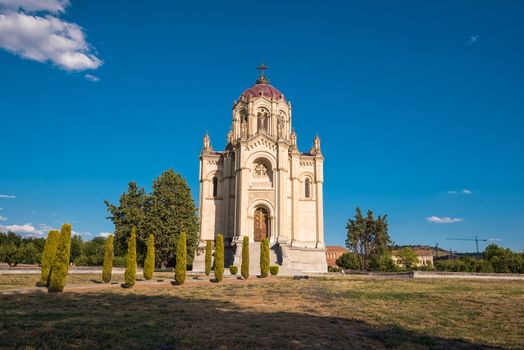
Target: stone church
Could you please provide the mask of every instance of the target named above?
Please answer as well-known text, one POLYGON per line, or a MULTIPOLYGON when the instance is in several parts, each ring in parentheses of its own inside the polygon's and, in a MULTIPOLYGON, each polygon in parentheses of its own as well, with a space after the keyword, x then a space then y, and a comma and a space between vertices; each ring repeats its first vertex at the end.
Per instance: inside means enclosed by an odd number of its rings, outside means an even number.
POLYGON ((278 264, 282 274, 306 272, 327 272, 324 238, 323 211, 323 158, 319 136, 315 137, 310 152, 300 152, 297 143, 297 137, 292 127, 292 105, 279 90, 269 84, 263 71, 269 67, 263 66, 256 67, 262 71, 255 84, 243 92, 233 106, 231 127, 227 137, 227 144, 224 151, 216 151, 212 147, 209 135, 205 134, 200 159, 200 241, 193 267, 194 271, 204 271, 204 247, 207 240, 214 240, 217 234, 224 234, 226 266, 232 264, 240 266, 243 236, 248 236, 250 242, 250 269, 253 275, 259 274, 260 241, 264 238, 269 238, 271 264, 278 264))

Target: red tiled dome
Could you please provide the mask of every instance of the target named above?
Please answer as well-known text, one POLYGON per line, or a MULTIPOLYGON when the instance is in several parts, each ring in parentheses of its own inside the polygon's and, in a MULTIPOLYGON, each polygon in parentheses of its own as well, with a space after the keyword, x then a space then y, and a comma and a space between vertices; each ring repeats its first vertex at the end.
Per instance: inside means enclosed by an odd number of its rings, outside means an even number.
POLYGON ((269 98, 273 98, 277 100, 281 99, 285 100, 284 96, 279 90, 268 84, 259 83, 246 90, 241 94, 239 99, 251 97, 263 96, 269 98))

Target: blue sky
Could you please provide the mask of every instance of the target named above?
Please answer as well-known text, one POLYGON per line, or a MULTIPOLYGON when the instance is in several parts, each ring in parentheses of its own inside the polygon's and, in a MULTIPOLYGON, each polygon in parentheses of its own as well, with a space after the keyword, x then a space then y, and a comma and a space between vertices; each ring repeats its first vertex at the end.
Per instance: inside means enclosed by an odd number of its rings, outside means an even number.
POLYGON ((116 201, 132 179, 149 189, 153 179, 169 167, 184 175, 198 198, 198 158, 203 134, 209 130, 214 148, 223 149, 230 124, 232 103, 243 90, 251 86, 258 75, 254 67, 262 61, 272 67, 266 75, 292 102, 295 128, 301 150, 308 150, 317 131, 321 138, 325 162, 325 227, 327 244, 344 244, 346 219, 353 215, 356 206, 388 214, 392 239, 399 244, 430 244, 461 251, 475 250, 472 242, 446 241, 446 237, 478 237, 501 239, 494 242, 517 250, 524 250, 524 104, 524 4, 520 1, 374 1, 204 2, 130 1, 124 6, 117 1, 0 0, 0 121, 2 140, 0 148, 0 226, 37 234, 68 220, 86 239, 113 230, 102 200, 116 201))

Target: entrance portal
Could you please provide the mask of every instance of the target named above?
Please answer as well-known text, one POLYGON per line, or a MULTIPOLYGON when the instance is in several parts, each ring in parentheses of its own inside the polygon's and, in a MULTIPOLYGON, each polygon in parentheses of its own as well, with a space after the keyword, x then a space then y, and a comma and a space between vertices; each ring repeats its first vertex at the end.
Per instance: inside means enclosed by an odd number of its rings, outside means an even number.
POLYGON ((267 238, 268 234, 269 220, 269 216, 267 210, 263 208, 257 208, 254 215, 254 241, 259 243, 262 239, 267 238))

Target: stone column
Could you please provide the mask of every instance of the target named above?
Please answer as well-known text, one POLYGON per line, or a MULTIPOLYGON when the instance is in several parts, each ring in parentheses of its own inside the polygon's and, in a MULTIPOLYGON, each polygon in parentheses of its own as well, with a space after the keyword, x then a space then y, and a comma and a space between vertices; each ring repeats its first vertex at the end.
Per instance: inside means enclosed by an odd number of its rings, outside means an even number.
POLYGON ((317 236, 317 242, 316 244, 317 248, 325 248, 324 235, 323 212, 323 158, 320 154, 315 157, 315 174, 316 196, 316 220, 317 228, 316 226, 317 236))

